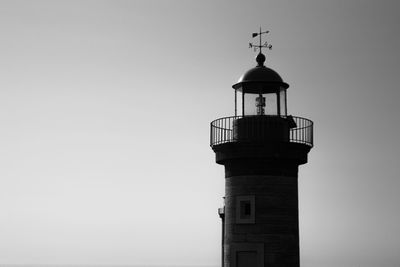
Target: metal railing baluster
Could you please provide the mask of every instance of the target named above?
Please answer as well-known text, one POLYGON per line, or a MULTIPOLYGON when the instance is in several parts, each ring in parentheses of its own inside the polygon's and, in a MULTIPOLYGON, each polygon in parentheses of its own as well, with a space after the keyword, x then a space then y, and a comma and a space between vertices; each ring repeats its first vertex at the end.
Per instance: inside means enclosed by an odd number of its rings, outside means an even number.
MULTIPOLYGON (((233 116, 218 119, 211 122, 210 127, 210 146, 237 141, 233 133, 233 129, 234 121, 243 118, 243 116, 233 116)), ((313 122, 307 119, 298 117, 292 117, 296 123, 296 127, 290 129, 289 136, 289 142, 295 143, 299 143, 307 145, 313 147, 313 122)), ((267 134, 268 126, 263 124, 261 120, 256 119, 256 117, 252 118, 252 116, 246 116, 250 122, 243 130, 243 140, 249 141, 256 140, 260 140, 260 134, 264 135, 267 134)), ((270 127, 275 127, 279 124, 273 123, 270 127)))

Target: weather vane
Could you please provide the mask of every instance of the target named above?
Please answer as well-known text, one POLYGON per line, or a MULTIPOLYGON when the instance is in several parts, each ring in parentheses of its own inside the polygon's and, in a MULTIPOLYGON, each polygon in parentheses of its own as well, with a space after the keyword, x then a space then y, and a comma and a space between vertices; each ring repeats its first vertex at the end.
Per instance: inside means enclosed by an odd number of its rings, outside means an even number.
POLYGON ((259 36, 259 45, 256 45, 252 43, 249 43, 249 48, 254 48, 254 51, 258 51, 256 50, 259 49, 259 53, 263 52, 262 51, 262 48, 268 48, 270 50, 272 49, 272 45, 267 42, 267 40, 263 45, 262 40, 262 35, 265 34, 269 33, 269 31, 266 31, 262 32, 261 26, 260 29, 258 33, 252 33, 252 37, 254 38, 258 36, 259 36))

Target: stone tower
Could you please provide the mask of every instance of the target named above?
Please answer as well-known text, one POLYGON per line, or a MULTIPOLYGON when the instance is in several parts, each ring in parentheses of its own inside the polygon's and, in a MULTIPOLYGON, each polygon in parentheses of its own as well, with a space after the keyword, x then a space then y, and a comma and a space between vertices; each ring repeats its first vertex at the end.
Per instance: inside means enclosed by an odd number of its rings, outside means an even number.
POLYGON ((211 122, 211 146, 216 156, 216 162, 225 166, 225 205, 219 212, 223 225, 223 253, 222 262, 225 267, 299 267, 298 175, 298 166, 307 163, 307 155, 313 145, 313 122, 307 119, 293 116, 287 114, 287 101, 286 92, 289 85, 283 81, 278 73, 264 65, 265 57, 261 52, 262 45, 260 41, 260 53, 256 56, 257 66, 247 71, 233 87, 235 95, 235 116, 220 118, 211 122))

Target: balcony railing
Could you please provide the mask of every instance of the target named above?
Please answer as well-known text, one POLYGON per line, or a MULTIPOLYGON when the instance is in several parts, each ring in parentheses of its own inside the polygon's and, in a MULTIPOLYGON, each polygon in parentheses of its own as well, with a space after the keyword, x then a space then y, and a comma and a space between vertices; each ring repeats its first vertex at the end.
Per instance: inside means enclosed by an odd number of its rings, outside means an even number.
POLYGON ((272 140, 278 140, 282 142, 298 143, 313 147, 313 121, 304 118, 291 116, 282 117, 261 115, 263 116, 236 116, 220 118, 211 122, 211 126, 210 143, 211 147, 222 144, 241 141, 242 142, 269 142, 272 140))

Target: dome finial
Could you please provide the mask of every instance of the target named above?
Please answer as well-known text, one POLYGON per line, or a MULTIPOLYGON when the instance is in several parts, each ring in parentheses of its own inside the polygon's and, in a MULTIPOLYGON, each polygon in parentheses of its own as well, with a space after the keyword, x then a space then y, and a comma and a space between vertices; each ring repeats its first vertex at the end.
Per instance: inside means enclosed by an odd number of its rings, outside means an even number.
POLYGON ((258 66, 263 66, 263 64, 265 61, 265 57, 262 53, 262 48, 264 47, 269 49, 270 50, 272 49, 272 45, 267 42, 267 40, 263 45, 262 42, 262 34, 266 34, 270 32, 268 31, 266 31, 262 32, 261 26, 260 29, 258 33, 252 33, 252 37, 254 38, 258 36, 259 36, 259 45, 256 45, 252 43, 249 43, 249 47, 252 48, 254 48, 254 51, 258 51, 256 50, 259 49, 259 53, 256 58, 256 60, 258 64, 258 66))
POLYGON ((264 63, 266 59, 265 55, 260 52, 256 57, 256 60, 258 64, 258 66, 264 66, 264 63))

